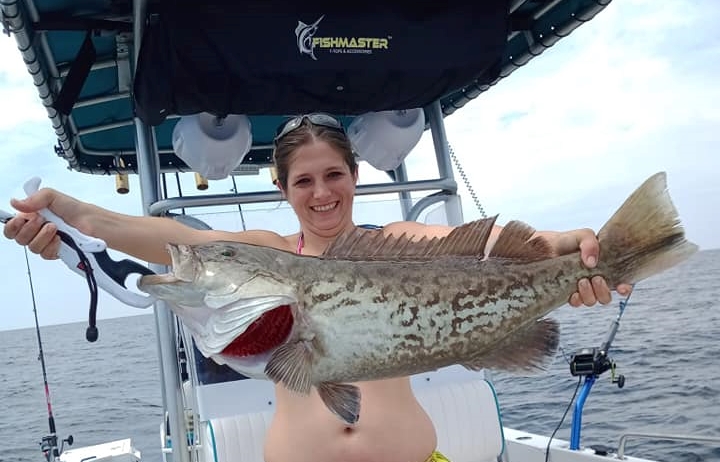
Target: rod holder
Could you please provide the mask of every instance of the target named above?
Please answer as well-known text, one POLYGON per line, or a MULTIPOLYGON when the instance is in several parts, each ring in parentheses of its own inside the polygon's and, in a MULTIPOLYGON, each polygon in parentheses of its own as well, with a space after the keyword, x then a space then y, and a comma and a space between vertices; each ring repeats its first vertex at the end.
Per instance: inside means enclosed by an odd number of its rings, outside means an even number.
POLYGON ((208 189, 208 180, 198 173, 195 173, 195 178, 196 188, 199 190, 203 191, 208 189))

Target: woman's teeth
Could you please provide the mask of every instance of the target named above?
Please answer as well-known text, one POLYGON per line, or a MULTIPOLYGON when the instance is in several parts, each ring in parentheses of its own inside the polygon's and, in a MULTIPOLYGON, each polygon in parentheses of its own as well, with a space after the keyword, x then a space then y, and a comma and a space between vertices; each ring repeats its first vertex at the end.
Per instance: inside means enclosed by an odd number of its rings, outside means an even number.
POLYGON ((333 209, 337 206, 337 202, 333 202, 335 203, 319 206, 315 206, 311 207, 313 211, 320 212, 324 212, 329 211, 333 209))

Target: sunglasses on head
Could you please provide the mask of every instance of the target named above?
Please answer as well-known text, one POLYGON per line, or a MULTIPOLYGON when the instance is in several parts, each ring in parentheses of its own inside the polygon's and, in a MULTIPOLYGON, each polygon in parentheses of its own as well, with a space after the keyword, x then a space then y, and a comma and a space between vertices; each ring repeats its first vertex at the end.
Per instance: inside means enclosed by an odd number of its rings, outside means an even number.
POLYGON ((281 138, 300 127, 305 119, 309 120, 314 125, 320 126, 337 130, 344 132, 344 128, 339 120, 333 116, 325 113, 312 113, 298 116, 290 119, 278 127, 273 143, 276 145, 281 138))

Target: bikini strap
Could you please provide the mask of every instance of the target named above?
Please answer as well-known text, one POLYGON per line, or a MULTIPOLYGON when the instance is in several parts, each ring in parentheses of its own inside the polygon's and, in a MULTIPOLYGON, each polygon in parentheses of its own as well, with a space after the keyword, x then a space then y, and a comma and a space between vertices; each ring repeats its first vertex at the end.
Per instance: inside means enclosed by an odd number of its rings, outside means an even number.
POLYGON ((304 234, 301 232, 298 239, 297 248, 296 253, 300 255, 301 253, 302 255, 302 250, 304 246, 304 234))

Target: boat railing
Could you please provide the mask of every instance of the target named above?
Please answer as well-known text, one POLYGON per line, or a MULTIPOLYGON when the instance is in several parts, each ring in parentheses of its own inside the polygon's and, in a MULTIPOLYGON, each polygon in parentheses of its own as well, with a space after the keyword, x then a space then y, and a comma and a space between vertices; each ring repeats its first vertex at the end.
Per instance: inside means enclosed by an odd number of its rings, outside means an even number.
MULTIPOLYGON (((180 208, 205 207, 228 205, 236 205, 271 202, 283 200, 280 192, 275 189, 262 192, 252 192, 190 196, 171 198, 160 200, 149 206, 150 215, 157 215, 180 208)), ((453 179, 433 179, 431 180, 420 180, 403 183, 384 183, 359 185, 356 192, 358 196, 437 190, 446 191, 453 195, 458 187, 453 179)), ((440 200, 447 200, 447 197, 441 197, 435 196, 435 200, 429 201, 433 203, 440 200)), ((422 210, 414 210, 412 215, 416 216, 422 210)), ((422 207, 431 205, 424 200, 422 207)))
POLYGON ((617 453, 617 458, 621 460, 625 459, 624 455, 627 442, 629 438, 641 438, 657 440, 685 441, 709 443, 720 443, 720 437, 704 436, 680 434, 671 434, 647 432, 629 432, 621 435, 619 442, 617 453))

